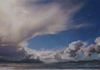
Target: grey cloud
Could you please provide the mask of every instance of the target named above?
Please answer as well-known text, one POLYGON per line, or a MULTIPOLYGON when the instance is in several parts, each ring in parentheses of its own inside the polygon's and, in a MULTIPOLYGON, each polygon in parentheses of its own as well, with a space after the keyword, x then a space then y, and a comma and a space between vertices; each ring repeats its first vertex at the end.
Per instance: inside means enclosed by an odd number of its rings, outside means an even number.
MULTIPOLYGON (((72 1, 68 0, 66 9, 62 9, 62 4, 60 4, 59 0, 58 2, 54 1, 49 4, 46 4, 40 5, 35 2, 39 2, 39 0, 4 0, 0 1, 0 55, 4 55, 9 56, 7 55, 11 56, 16 55, 16 57, 19 56, 25 56, 28 54, 26 53, 29 49, 26 52, 25 48, 27 48, 26 46, 22 45, 23 41, 26 41, 38 35, 51 34, 55 34, 59 32, 63 31, 67 29, 69 29, 69 23, 71 19, 72 16, 73 18, 73 13, 74 15, 76 11, 78 11, 81 5, 79 4, 75 5, 77 4, 72 5, 72 1), (31 5, 28 3, 32 3, 31 5), (71 4, 72 7, 70 7, 71 4)), ((26 44, 25 42, 24 44, 26 44)))
MULTIPOLYGON (((69 25, 70 20, 74 13, 79 9, 80 5, 81 4, 76 5, 72 5, 73 7, 74 8, 70 8, 70 5, 66 6, 69 8, 66 8, 66 13, 65 10, 61 9, 61 5, 59 3, 55 3, 55 2, 50 4, 44 5, 41 6, 41 5, 34 4, 36 1, 37 0, 27 0, 29 1, 23 0, 17 0, 11 1, 13 0, 7 0, 9 1, 3 0, 5 1, 1 2, 0 18, 1 20, 0 26, 3 26, 1 27, 0 28, 0 36, 2 37, 2 41, 18 42, 22 42, 20 41, 25 40, 32 37, 37 35, 50 34, 54 34, 60 32, 64 30, 69 29, 68 27, 69 25), (31 1, 33 2, 33 6, 32 4, 31 6, 26 5, 26 4, 31 1), (8 7, 5 7, 6 6, 8 7)), ((66 2, 68 3, 68 4, 72 2, 70 1, 66 2)))

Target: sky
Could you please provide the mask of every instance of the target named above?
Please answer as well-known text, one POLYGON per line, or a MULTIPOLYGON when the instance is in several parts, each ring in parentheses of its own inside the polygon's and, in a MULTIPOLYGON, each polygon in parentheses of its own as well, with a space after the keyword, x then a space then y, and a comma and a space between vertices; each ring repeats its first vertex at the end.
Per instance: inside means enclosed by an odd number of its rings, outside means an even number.
MULTIPOLYGON (((52 35, 50 34, 45 35, 37 36, 33 38, 28 42, 30 42, 29 46, 30 48, 41 49, 41 48, 48 49, 53 49, 66 47, 70 42, 78 40, 82 40, 87 42, 89 43, 93 43, 95 39, 95 38, 100 36, 100 7, 99 9, 100 5, 100 3, 99 5, 100 1, 98 0, 87 0, 83 2, 80 0, 83 4, 81 8, 79 8, 81 9, 77 11, 71 19, 72 19, 70 24, 75 25, 80 25, 75 28, 70 29, 62 31, 58 33, 52 35), (77 28, 78 27, 80 28, 77 28)), ((54 0, 41 0, 41 3, 47 3, 45 4, 51 3, 49 2, 54 0)), ((66 8, 66 6, 63 7, 66 8)), ((77 1, 79 0, 74 0, 77 1)), ((67 0, 63 0, 65 1, 67 0)))
POLYGON ((93 54, 93 59, 95 54, 96 58, 96 59, 100 58, 100 22, 99 18, 100 14, 100 8, 99 10, 100 5, 100 1, 98 0, 0 0, 0 57, 12 60, 19 60, 27 58, 30 58, 30 54, 32 58, 37 59, 39 58, 43 60, 46 59, 50 58, 52 62, 52 60, 62 59, 62 60, 65 59, 70 60, 68 59, 76 60, 74 59, 78 56, 84 59, 85 57, 87 58, 92 56, 93 54), (82 56, 80 56, 81 55, 82 53, 82 56))

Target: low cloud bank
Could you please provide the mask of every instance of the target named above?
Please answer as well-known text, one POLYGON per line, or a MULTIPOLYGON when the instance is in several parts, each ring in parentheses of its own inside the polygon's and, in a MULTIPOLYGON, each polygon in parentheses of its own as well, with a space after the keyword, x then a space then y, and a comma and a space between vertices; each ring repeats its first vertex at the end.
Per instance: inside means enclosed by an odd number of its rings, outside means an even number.
POLYGON ((48 62, 49 59, 49 62, 55 62, 53 61, 57 62, 72 61, 87 60, 96 60, 94 59, 99 60, 100 60, 100 37, 97 37, 94 44, 87 45, 87 43, 80 41, 81 40, 75 41, 69 44, 69 46, 61 50, 53 51, 49 52, 49 53, 44 52, 43 54, 41 52, 40 56, 41 54, 40 59, 45 58, 43 60, 48 62), (47 55, 42 56, 44 53, 47 55))
POLYGON ((44 62, 59 62, 72 61, 87 60, 92 60, 97 59, 95 60, 100 60, 100 43, 99 45, 100 41, 100 37, 97 37, 94 43, 94 44, 87 45, 87 43, 80 40, 72 42, 65 48, 58 50, 53 51, 55 50, 39 50, 31 49, 27 47, 27 42, 24 42, 19 45, 20 46, 21 46, 19 49, 17 45, 16 49, 14 45, 14 47, 11 45, 10 45, 6 47, 3 46, 6 46, 2 44, 0 48, 0 56, 2 52, 2 57, 4 58, 16 60, 29 59, 38 59, 44 62), (5 52, 1 50, 5 50, 7 52, 5 52))
POLYGON ((49 63, 54 62, 58 62, 73 61, 88 60, 95 60, 93 59, 98 60, 100 60, 100 37, 97 37, 94 43, 94 44, 87 45, 87 43, 79 40, 77 41, 72 42, 65 48, 58 50, 39 50, 31 49, 27 47, 27 42, 24 42, 19 45, 18 44, 16 48, 15 47, 16 45, 12 45, 12 44, 10 45, 6 44, 8 45, 3 44, 1 45, 0 50, 0 54, 2 57, 3 58, 11 60, 15 60, 30 59, 38 59, 44 62, 49 63), (18 47, 19 46, 19 49, 18 47))
POLYGON ((97 37, 94 44, 87 45, 87 43, 79 40, 77 41, 75 41, 69 44, 70 45, 66 47, 66 48, 54 51, 55 50, 42 50, 44 51, 40 50, 42 51, 36 50, 35 50, 25 47, 23 48, 26 50, 27 54, 28 57, 30 55, 29 59, 40 59, 42 61, 51 63, 49 62, 58 62, 73 61, 88 60, 92 60, 97 59, 95 60, 100 60, 100 43, 99 45, 100 41, 100 37, 97 37))

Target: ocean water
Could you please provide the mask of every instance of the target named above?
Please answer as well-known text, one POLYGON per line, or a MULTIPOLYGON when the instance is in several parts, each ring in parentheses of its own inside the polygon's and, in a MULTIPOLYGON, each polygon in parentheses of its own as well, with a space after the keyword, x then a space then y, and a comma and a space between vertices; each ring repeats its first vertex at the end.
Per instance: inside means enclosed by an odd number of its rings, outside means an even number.
POLYGON ((22 63, 18 64, 14 63, 0 63, 0 70, 100 70, 100 64, 96 64, 92 63, 94 64, 86 63, 85 64, 79 63, 81 64, 77 63, 60 63, 56 64, 58 63, 50 64, 36 64, 30 63, 32 64, 28 63, 22 63))

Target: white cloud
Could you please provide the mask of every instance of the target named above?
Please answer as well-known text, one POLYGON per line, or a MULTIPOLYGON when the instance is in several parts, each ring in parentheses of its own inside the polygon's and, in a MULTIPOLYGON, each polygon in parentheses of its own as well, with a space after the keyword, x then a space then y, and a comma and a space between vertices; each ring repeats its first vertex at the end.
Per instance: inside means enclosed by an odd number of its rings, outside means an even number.
POLYGON ((34 0, 31 0, 33 3, 32 7, 27 5, 28 1, 24 0, 16 1, 17 0, 12 1, 14 0, 4 0, 0 2, 1 3, 0 10, 0 36, 2 37, 2 41, 15 42, 20 42, 29 38, 33 36, 47 34, 54 34, 64 30, 66 30, 66 29, 69 25, 70 18, 74 15, 71 15, 77 11, 79 7, 77 6, 73 6, 73 8, 66 8, 67 11, 65 12, 62 8, 61 10, 61 6, 59 4, 55 3, 50 4, 46 5, 41 5, 43 6, 35 4, 34 4, 34 0))
POLYGON ((100 45, 100 37, 97 37, 95 41, 96 44, 99 45, 100 45))
MULTIPOLYGON (((21 51, 22 48, 22 53, 25 52, 25 48, 22 46, 26 46, 21 44, 23 44, 23 41, 27 41, 29 39, 38 35, 51 34, 55 34, 62 31, 66 30, 66 28, 69 29, 69 23, 71 19, 72 16, 73 18, 73 13, 74 15, 76 11, 80 8, 80 4, 78 5, 70 5, 74 7, 72 7, 67 3, 68 4, 66 9, 62 9, 60 3, 56 3, 56 2, 48 4, 44 5, 46 4, 42 5, 36 4, 37 0, 31 0, 32 4, 31 6, 29 3, 30 0, 0 0, 0 46, 4 45, 4 49, 2 46, 0 50, 3 48, 4 52, 3 50, 2 53, 5 53, 7 54, 7 50, 6 53, 5 50, 9 48, 10 52, 11 50, 11 55, 18 54, 20 54, 21 53, 17 51, 21 51), (14 49, 14 52, 15 50, 14 54, 12 54, 14 49), (9 46, 12 45, 13 47, 13 48, 9 46)), ((71 1, 68 2, 71 3, 71 1)), ((9 51, 8 52, 9 54, 9 51)))
MULTIPOLYGON (((46 54, 46 56, 42 56, 38 57, 45 62, 47 63, 48 62, 57 62, 72 61, 85 60, 89 60, 98 59, 96 60, 100 59, 100 46, 97 45, 99 44, 92 44, 88 45, 90 46, 86 45, 86 43, 79 40, 77 41, 75 41, 69 44, 69 46, 64 49, 59 50, 55 51, 52 51, 48 53, 44 51, 41 52, 45 52, 43 54, 46 54)), ((43 55, 41 54, 43 53, 38 53, 41 55, 43 55)), ((97 37, 96 41, 98 39, 97 37)))

